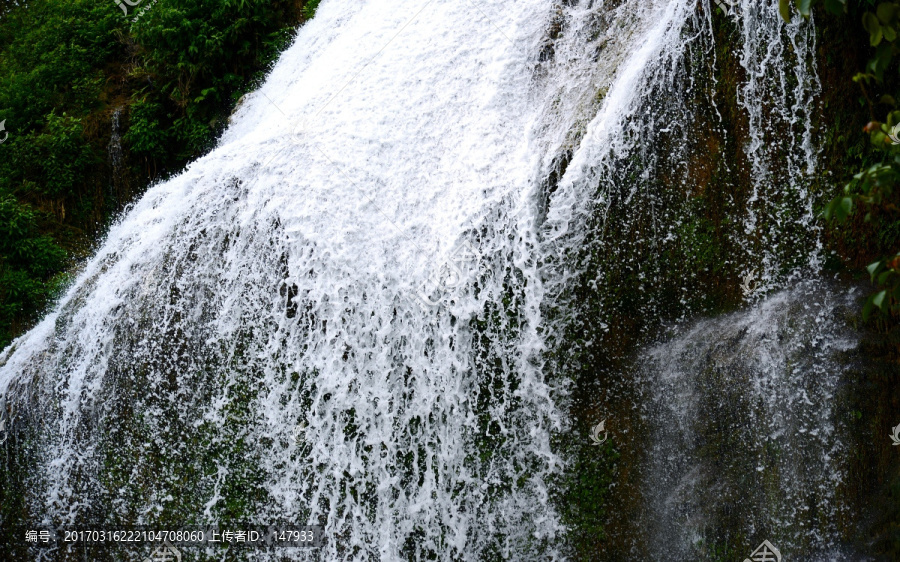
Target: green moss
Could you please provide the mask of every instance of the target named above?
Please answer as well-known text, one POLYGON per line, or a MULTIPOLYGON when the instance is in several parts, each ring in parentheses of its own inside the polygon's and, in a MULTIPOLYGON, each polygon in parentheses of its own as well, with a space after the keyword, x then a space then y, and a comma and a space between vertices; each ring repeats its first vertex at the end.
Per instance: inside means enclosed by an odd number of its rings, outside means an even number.
POLYGON ((706 560, 710 562, 729 562, 735 560, 740 560, 745 554, 744 550, 734 546, 746 542, 740 538, 723 543, 712 542, 701 540, 697 542, 695 546, 698 553, 698 559, 706 560))
MULTIPOLYGON (((610 517, 608 500, 617 475, 616 468, 620 455, 610 439, 602 445, 596 447, 588 442, 568 442, 567 446, 573 450, 574 461, 568 468, 558 485, 564 492, 557 498, 558 506, 563 522, 569 529, 567 541, 574 554, 574 560, 596 560, 599 553, 603 552, 608 538, 606 532, 607 519, 610 517)), ((589 433, 586 427, 584 434, 589 433)))

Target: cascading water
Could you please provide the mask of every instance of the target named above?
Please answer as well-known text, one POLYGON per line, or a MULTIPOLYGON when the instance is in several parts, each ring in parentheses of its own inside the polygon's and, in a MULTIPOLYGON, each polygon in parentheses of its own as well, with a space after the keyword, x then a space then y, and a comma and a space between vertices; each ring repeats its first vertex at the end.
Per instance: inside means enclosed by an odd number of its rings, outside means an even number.
POLYGON ((540 368, 537 301, 540 284, 519 241, 511 240, 502 221, 528 185, 527 100, 533 46, 541 36, 540 3, 422 1, 409 3, 325 1, 261 89, 250 96, 217 149, 178 177, 151 189, 112 233, 53 314, 2 356, 5 407, 38 438, 28 502, 32 516, 56 523, 144 523, 240 520, 321 523, 331 540, 320 555, 326 559, 477 558, 488 553, 552 555, 551 537, 560 529, 552 510, 529 510, 546 502, 546 480, 559 462, 549 447, 549 432, 559 421, 550 386, 540 368), (459 268, 457 248, 464 239, 476 248, 472 267, 459 268), (448 263, 467 276, 450 284, 439 276, 448 263), (438 278, 447 294, 422 296, 438 278))
POLYGON ((778 286, 779 270, 818 265, 821 248, 813 207, 814 200, 808 189, 809 178, 814 175, 819 149, 813 138, 817 98, 821 87, 816 71, 814 26, 798 19, 783 28, 774 5, 747 0, 741 0, 737 19, 741 40, 740 63, 746 74, 746 81, 737 93, 738 102, 748 117, 748 134, 743 144, 748 158, 753 182, 739 243, 743 250, 742 261, 753 269, 744 272, 758 291, 778 286), (796 252, 797 245, 807 248, 807 252, 796 252))
POLYGON ((782 553, 818 560, 858 560, 866 558, 840 550, 842 506, 837 499, 838 490, 846 484, 846 468, 841 466, 849 440, 837 411, 839 389, 849 366, 843 355, 858 345, 857 336, 840 322, 856 305, 853 291, 842 294, 825 282, 807 282, 777 294, 744 312, 705 321, 641 356, 646 415, 655 421, 645 489, 650 499, 647 523, 654 559, 699 559, 704 551, 726 553, 737 559, 741 553, 732 551, 739 537, 728 536, 727 528, 740 528, 745 535, 761 536, 779 546, 782 553))
MULTIPOLYGON (((814 26, 799 19, 783 25, 775 2, 738 1, 717 4, 724 12, 714 16, 712 4, 691 2, 624 3, 598 14, 592 2, 573 3, 559 15, 560 38, 546 51, 545 158, 542 163, 546 219, 540 227, 544 288, 544 327, 553 372, 577 373, 576 398, 567 419, 615 420, 621 441, 615 445, 631 475, 615 481, 602 523, 608 541, 583 540, 605 560, 745 558, 762 539, 777 540, 786 555, 841 557, 846 508, 834 496, 846 473, 846 459, 835 447, 834 390, 841 373, 826 346, 842 340, 841 316, 805 313, 803 298, 835 299, 825 291, 797 290, 766 296, 818 271, 821 249, 813 208, 818 204, 810 189, 818 153, 813 126, 820 86, 816 71, 814 26), (653 357, 621 355, 625 336, 637 342, 659 330, 659 321, 680 321, 711 309, 704 297, 719 291, 726 277, 741 281, 738 299, 750 303, 764 299, 751 319, 757 331, 776 333, 786 321, 772 309, 787 305, 798 323, 814 320, 815 331, 794 330, 789 343, 752 339, 743 353, 735 351, 729 367, 769 376, 779 398, 792 408, 804 397, 804 408, 781 418, 771 402, 751 420, 740 401, 717 404, 713 412, 698 405, 715 400, 719 387, 698 377, 712 333, 727 334, 727 320, 684 334, 676 345, 698 349, 694 362, 677 363, 671 347, 660 348, 653 357), (724 419, 747 440, 722 439, 735 448, 729 473, 715 482, 716 450, 702 440, 724 419), (722 99, 718 81, 722 71, 740 77, 734 100, 722 99), (766 353, 783 355, 782 364, 753 365, 766 353), (802 363, 792 344, 818 346, 802 363), (773 447, 798 447, 798 452, 771 459, 773 447), (709 218, 709 209, 728 209, 724 219, 709 218), (617 31, 624 30, 626 50, 615 41, 617 31), (673 372, 689 389, 672 387, 673 372), (727 494, 758 483, 755 492, 727 494), (741 467, 758 479, 743 478, 741 467), (658 319, 641 325, 635 318, 658 319)), ((579 458, 600 454, 576 444, 571 453, 579 458)), ((742 397, 756 408, 767 388, 742 397)), ((726 349, 739 340, 711 340, 726 349)))
MULTIPOLYGON (((741 226, 729 234, 733 256, 725 275, 752 273, 758 293, 788 283, 795 271, 814 263, 817 249, 804 177, 817 156, 808 121, 818 86, 809 25, 780 23, 775 4, 743 0, 732 9, 746 79, 737 100, 747 116, 747 136, 720 145, 697 135, 698 124, 721 130, 709 69, 715 44, 710 3, 706 0, 409 2, 325 0, 259 90, 248 96, 216 150, 168 182, 153 187, 119 223, 50 316, 0 356, 0 394, 13 454, 30 475, 21 505, 31 518, 54 523, 154 524, 284 520, 323 525, 329 542, 321 551, 290 554, 326 560, 453 560, 566 558, 565 528, 550 496, 571 454, 551 447, 551 436, 573 430, 567 411, 572 374, 558 353, 568 333, 581 331, 576 348, 601 339, 616 298, 610 287, 622 276, 651 288, 666 263, 648 264, 647 256, 675 253, 691 242, 690 207, 698 152, 729 149, 741 153, 754 190, 729 202, 741 226), (607 299, 587 315, 573 286, 581 282, 607 299), (786 234, 801 242, 793 253, 777 243, 786 234), (794 72, 793 86, 770 79, 794 72)), ((649 292, 639 311, 650 317, 687 317, 705 308, 690 299, 704 279, 697 271, 673 290, 684 306, 675 314, 649 292)), ((657 537, 681 549, 685 533, 657 537)))
MULTIPOLYGON (((809 23, 782 24, 775 4, 741 0, 729 12, 737 37, 732 39, 744 81, 736 100, 744 112, 737 127, 740 138, 729 138, 724 133, 711 65, 716 61, 709 3, 685 1, 629 3, 604 13, 599 23, 595 3, 585 1, 569 11, 571 33, 557 49, 567 59, 554 61, 557 83, 547 88, 546 113, 554 113, 562 96, 582 101, 581 107, 566 107, 567 119, 552 119, 560 134, 548 134, 542 177, 551 177, 552 202, 541 235, 552 256, 567 252, 575 257, 566 261, 551 294, 568 294, 568 281, 584 266, 589 254, 608 242, 620 265, 642 259, 647 253, 666 254, 689 242, 685 229, 693 200, 712 197, 705 189, 719 188, 740 225, 723 234, 730 242, 728 269, 751 276, 759 293, 785 281, 784 269, 793 272, 817 265, 817 232, 812 211, 813 199, 806 188, 817 154, 810 121, 820 87, 815 71, 814 40, 809 23), (750 176, 751 193, 726 193, 733 176, 750 176), (621 55, 616 38, 624 27, 628 56, 621 55), (735 149, 739 170, 719 155, 735 149), (710 158, 713 169, 698 169, 697 154, 710 158), (571 59, 600 69, 599 75, 572 65, 571 59), (709 188, 698 186, 698 176, 713 177, 709 188), (584 93, 571 94, 573 74, 584 93), (583 63, 604 57, 608 49, 613 51, 603 64, 583 63), (604 231, 598 241, 589 237, 598 230, 604 231)), ((692 311, 689 294, 697 292, 696 272, 679 285, 685 315, 692 311)), ((650 266, 638 276, 645 286, 664 276, 650 266)), ((648 309, 658 308, 651 295, 648 309)))

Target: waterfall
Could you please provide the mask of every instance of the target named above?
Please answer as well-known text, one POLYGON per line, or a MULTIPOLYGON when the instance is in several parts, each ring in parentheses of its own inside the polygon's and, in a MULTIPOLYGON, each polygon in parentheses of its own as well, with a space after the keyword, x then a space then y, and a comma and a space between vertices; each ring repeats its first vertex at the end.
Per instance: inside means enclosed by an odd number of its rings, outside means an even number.
MULTIPOLYGON (((813 26, 799 18, 787 26, 781 22, 776 3, 740 0, 729 11, 735 30, 728 40, 741 70, 742 82, 736 96, 743 121, 732 127, 741 136, 728 138, 715 90, 717 78, 708 68, 717 62, 710 3, 685 1, 629 2, 599 15, 594 2, 577 2, 564 17, 572 31, 560 39, 556 52, 567 57, 553 62, 544 104, 549 115, 541 177, 552 180, 545 188, 550 201, 541 234, 547 253, 548 271, 553 295, 568 295, 570 280, 585 269, 591 252, 609 251, 617 258, 618 266, 639 260, 642 253, 664 254, 688 242, 683 230, 694 198, 711 196, 703 191, 721 189, 734 216, 742 224, 726 233, 732 256, 724 265, 738 276, 751 276, 756 295, 780 287, 801 271, 818 267, 820 244, 813 214, 814 199, 807 188, 819 150, 812 136, 819 82, 816 72, 813 26), (750 177, 750 193, 728 193, 726 187, 743 176, 750 177), (696 154, 706 155, 719 169, 697 169, 696 154), (740 170, 728 161, 716 162, 727 151, 734 151, 740 170), (698 186, 697 176, 713 176, 708 186, 698 186), (581 104, 576 108, 558 101, 562 95, 581 104), (582 91, 571 93, 573 81, 582 91), (562 106, 567 117, 556 115, 562 106), (592 66, 591 72, 575 65, 592 66)), ((676 288, 682 295, 683 319, 696 310, 688 300, 698 291, 696 270, 676 288)), ((655 317, 667 314, 651 295, 645 309, 655 317)), ((664 275, 651 264, 638 276, 648 281, 664 275)))
POLYGON ((335 560, 426 558, 452 560, 530 552, 537 560, 553 555, 561 524, 547 504, 548 480, 561 463, 549 446, 550 430, 560 425, 554 385, 541 369, 538 303, 541 285, 523 237, 513 236, 512 214, 527 222, 529 207, 522 205, 532 167, 528 142, 531 61, 547 7, 543 2, 344 2, 324 1, 260 89, 249 96, 216 150, 170 181, 154 186, 116 226, 53 313, 0 357, 4 406, 22 430, 10 442, 39 437, 27 506, 32 517, 56 524, 269 521, 321 524, 331 540, 320 555, 335 560))
MULTIPOLYGON (((216 149, 175 178, 154 186, 123 216, 52 312, 0 355, 0 415, 10 429, 5 446, 29 474, 22 510, 46 524, 140 524, 292 521, 323 526, 328 541, 321 551, 294 553, 298 560, 566 560, 566 529, 552 496, 574 453, 551 445, 555 436, 575 433, 570 407, 576 386, 569 359, 603 338, 617 309, 614 281, 625 276, 648 290, 634 314, 681 321, 709 311, 695 298, 711 273, 687 274, 665 299, 651 290, 666 266, 651 257, 681 251, 699 230, 689 224, 698 174, 720 178, 735 219, 722 276, 752 276, 746 315, 702 325, 672 341, 679 362, 666 363, 666 346, 647 351, 647 361, 661 364, 632 381, 652 387, 644 413, 657 419, 655 444, 687 442, 706 428, 691 424, 689 407, 716 390, 695 372, 708 348, 691 343, 726 325, 748 349, 728 364, 747 360, 748 410, 732 414, 757 425, 746 446, 761 450, 784 427, 803 428, 818 442, 830 443, 834 432, 809 419, 816 406, 829 403, 835 372, 795 416, 777 417, 764 392, 770 382, 778 396, 800 404, 818 366, 801 375, 787 366, 794 356, 764 358, 796 277, 818 266, 818 240, 807 183, 818 154, 810 120, 819 88, 810 23, 779 21, 776 2, 736 1, 728 14, 743 82, 734 102, 742 109, 744 137, 726 136, 712 69, 716 59, 713 6, 708 0, 341 1, 325 0, 258 90, 246 96, 216 149), (741 170, 723 161, 707 174, 694 155, 736 153, 741 170), (727 177, 749 177, 750 193, 731 193, 727 177), (600 304, 587 310, 580 285, 600 304)), ((688 472, 708 469, 690 447, 647 468, 647 487, 662 487, 665 475, 690 484, 682 503, 702 500, 702 486, 688 472)), ((788 470, 765 490, 799 501, 841 479, 833 463, 820 462, 810 478, 788 470)), ((711 511, 700 510, 690 524, 657 536, 654 553, 683 552, 711 511)), ((801 314, 825 325, 790 337, 840 347, 846 339, 819 309, 801 314)), ((664 497, 647 493, 648 519, 662 528, 681 524, 664 497)), ((828 546, 831 526, 784 530, 793 545, 828 546)), ((748 525, 777 524, 796 512, 781 510, 782 519, 748 518, 748 525)), ((761 468, 788 467, 791 457, 778 458, 761 468)))

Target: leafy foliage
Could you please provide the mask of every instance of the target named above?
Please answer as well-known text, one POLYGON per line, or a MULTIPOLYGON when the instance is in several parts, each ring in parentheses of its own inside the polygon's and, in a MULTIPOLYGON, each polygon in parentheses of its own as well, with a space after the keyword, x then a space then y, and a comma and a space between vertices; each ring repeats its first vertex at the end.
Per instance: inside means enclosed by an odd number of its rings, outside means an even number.
POLYGON ((172 174, 213 146, 236 102, 260 80, 278 53, 290 43, 296 25, 314 14, 319 1, 287 0, 141 0, 127 15, 113 0, 32 0, 0 6, 0 122, 4 121, 8 137, 0 146, 0 233, 9 233, 0 244, 0 348, 28 327, 58 291, 68 269, 84 256, 114 215, 151 183, 172 174))
POLYGON ((313 18, 320 2, 320 0, 311 0, 306 2, 303 8, 303 12, 304 18, 309 19, 313 18))
POLYGON ((140 111, 132 115, 134 122, 126 137, 136 152, 161 160, 168 169, 177 169, 187 160, 209 148, 217 133, 224 128, 224 117, 279 51, 286 47, 291 38, 291 27, 284 27, 282 21, 297 21, 300 16, 292 3, 285 0, 200 0, 188 3, 171 0, 159 0, 129 28, 139 62, 131 68, 128 77, 134 88, 132 99, 140 105, 140 111))
MULTIPOLYGON (((900 143, 900 111, 894 110, 888 113, 885 124, 872 120, 863 130, 869 134, 872 146, 881 154, 881 161, 857 173, 845 187, 842 194, 832 200, 822 212, 826 220, 835 219, 841 223, 847 223, 858 208, 865 211, 864 224, 879 220, 878 230, 889 238, 889 243, 896 248, 898 243, 896 234, 900 229, 900 192, 897 188, 900 183, 900 143)), ((900 27, 900 2, 880 2, 873 11, 867 10, 862 13, 862 27, 868 35, 869 44, 876 49, 866 66, 866 71, 855 76, 854 81, 860 84, 869 101, 868 88, 886 89, 886 73, 892 66, 896 67, 896 56, 900 50, 897 40, 900 27)), ((883 257, 866 267, 871 280, 876 286, 876 291, 868 297, 863 309, 863 319, 868 319, 874 311, 880 312, 882 320, 893 328, 900 319, 900 251, 893 256, 883 257)), ((885 94, 878 100, 881 105, 896 106, 895 96, 885 94)))
MULTIPOLYGON (((857 208, 863 208, 867 211, 863 220, 870 223, 876 214, 887 214, 895 227, 900 227, 900 221, 894 219, 900 211, 897 205, 896 188, 900 182, 900 152, 894 151, 885 162, 873 165, 855 175, 852 181, 845 186, 843 195, 836 197, 826 207, 823 214, 826 219, 835 219, 842 223, 846 223, 857 208)), ((900 251, 895 256, 880 259, 870 264, 867 268, 871 280, 879 289, 867 299, 863 309, 863 318, 867 320, 875 309, 882 312, 886 318, 900 318, 900 251)), ((879 125, 872 133, 873 143, 880 148, 886 145, 879 139, 885 136, 881 129, 884 125, 879 125)))
POLYGON ((65 263, 65 252, 48 236, 41 233, 38 214, 32 209, 19 203, 13 196, 0 196, 0 321, 5 325, 14 326, 23 309, 38 309, 48 295, 52 295, 65 279, 58 273, 65 263))
MULTIPOLYGON (((897 234, 900 230, 900 212, 897 186, 900 181, 900 151, 896 148, 900 143, 900 111, 889 112, 885 124, 872 120, 863 130, 869 134, 873 147, 882 154, 881 161, 857 173, 844 188, 843 193, 829 202, 822 213, 826 220, 836 219, 839 223, 847 223, 857 209, 864 208, 866 212, 863 221, 869 224, 876 215, 880 215, 879 232, 886 235, 895 248, 898 244, 897 234)), ((859 3, 875 9, 862 11, 861 19, 862 27, 868 36, 869 45, 875 49, 866 66, 865 72, 859 73, 852 79, 862 87, 866 99, 872 107, 869 88, 885 89, 886 73, 896 62, 900 47, 897 41, 900 28, 900 2, 888 1, 875 4, 874 0, 864 0, 859 3)), ((863 309, 863 318, 868 319, 875 310, 879 311, 892 329, 900 318, 900 251, 893 256, 882 258, 866 267, 877 291, 868 297, 863 309)), ((810 17, 813 4, 822 3, 831 14, 841 14, 847 11, 847 0, 795 0, 793 4, 803 17, 810 17)), ((790 21, 792 13, 790 0, 779 0, 781 15, 785 21, 790 21)), ((879 104, 896 106, 896 97, 886 94, 880 97, 879 104)))
POLYGON ((819 4, 823 4, 826 10, 833 14, 840 14, 845 12, 847 7, 846 0, 792 0, 779 0, 779 8, 782 18, 786 21, 790 21, 792 12, 792 6, 797 9, 802 16, 807 18, 811 15, 814 5, 819 4))

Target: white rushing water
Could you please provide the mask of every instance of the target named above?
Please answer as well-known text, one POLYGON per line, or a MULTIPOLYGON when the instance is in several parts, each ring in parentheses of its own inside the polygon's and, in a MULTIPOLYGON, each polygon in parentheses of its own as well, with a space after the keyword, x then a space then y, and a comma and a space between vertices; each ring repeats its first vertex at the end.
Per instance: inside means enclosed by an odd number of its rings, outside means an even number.
POLYGON ((330 559, 395 559, 433 554, 442 559, 475 559, 487 552, 551 555, 560 524, 547 503, 547 482, 560 463, 548 446, 551 428, 561 424, 550 386, 540 368, 537 301, 541 286, 519 240, 500 234, 502 218, 528 194, 533 156, 529 146, 531 69, 549 7, 545 2, 372 1, 363 3, 326 0, 260 89, 248 97, 217 149, 178 177, 152 188, 116 226, 54 313, 0 358, 3 394, 14 411, 28 412, 41 426, 35 513, 55 522, 81 522, 101 515, 104 520, 149 524, 164 519, 213 522, 226 518, 321 523, 332 540, 323 555, 330 559))
MULTIPOLYGON (((546 128, 543 168, 547 188, 546 219, 541 228, 545 305, 579 312, 548 317, 550 339, 585 340, 561 343, 568 353, 552 366, 585 370, 582 357, 593 358, 592 341, 604 339, 607 318, 621 314, 685 320, 703 308, 695 299, 708 290, 694 244, 704 244, 692 200, 722 196, 733 220, 717 274, 742 279, 743 298, 759 307, 746 315, 712 321, 681 335, 675 342, 638 355, 640 375, 633 381, 583 382, 584 389, 600 388, 596 401, 626 385, 636 394, 647 435, 619 435, 644 452, 640 490, 645 508, 632 516, 627 499, 604 523, 633 518, 617 543, 633 559, 703 559, 751 554, 728 550, 758 537, 776 539, 785 554, 839 558, 842 508, 835 496, 847 473, 834 424, 836 388, 843 372, 833 354, 850 346, 840 315, 829 313, 837 297, 825 290, 806 287, 777 293, 818 269, 821 249, 809 185, 819 153, 813 130, 820 84, 816 71, 814 27, 798 18, 788 25, 781 22, 776 2, 736 0, 728 11, 731 29, 717 36, 708 2, 627 2, 599 17, 590 2, 575 3, 561 19, 566 22, 547 76, 569 76, 549 88, 544 110, 546 122, 569 125, 564 129, 546 128), (718 56, 740 76, 735 100, 720 99, 713 67, 718 56), (617 283, 635 283, 643 298, 636 303, 621 304, 617 283), (682 307, 671 310, 658 295, 668 290, 679 296, 682 307), (730 364, 706 364, 710 350, 729 355, 730 364), (705 380, 701 369, 725 371, 726 382, 705 380), (742 112, 724 117, 719 107, 734 103, 742 112), (735 177, 750 178, 748 193, 737 187, 735 177), (683 279, 673 279, 667 268, 685 268, 683 279), (696 165, 698 153, 713 163, 706 170, 696 165), (742 397, 726 402, 727 390, 742 397), (683 256, 677 263, 665 260, 670 255, 683 256), (581 306, 586 293, 594 306, 581 306), (566 113, 568 120, 546 117, 566 113), (814 311, 805 302, 818 299, 814 311), (719 156, 734 150, 730 161, 719 156)), ((595 408, 588 398, 582 408, 595 408)), ((607 558, 622 554, 604 551, 607 558)))
MULTIPOLYGON (((552 433, 566 430, 567 376, 546 367, 546 305, 555 302, 582 265, 561 257, 578 249, 588 234, 588 216, 627 221, 645 211, 608 215, 615 192, 642 192, 660 175, 651 147, 660 130, 686 144, 668 157, 687 158, 691 98, 707 86, 693 83, 684 63, 691 53, 712 57, 712 25, 708 0, 591 1, 325 0, 259 89, 247 97, 217 148, 174 179, 153 187, 125 214, 53 312, 0 356, 0 393, 11 424, 27 424, 38 438, 30 509, 47 521, 149 523, 161 521, 284 520, 322 524, 331 542, 318 556, 327 560, 482 559, 544 560, 564 557, 563 526, 550 500, 551 481, 567 462, 550 448, 552 433), (552 194, 541 188, 565 152, 571 159, 552 194), (625 189, 623 172, 638 178, 625 189), (626 167, 641 160, 639 175, 626 167)), ((782 25, 771 10, 745 0, 736 8, 749 78, 738 99, 749 115, 750 139, 734 139, 746 152, 758 192, 776 210, 751 206, 741 244, 754 253, 758 217, 772 213, 781 223, 767 222, 762 244, 788 229, 811 233, 810 218, 784 209, 811 205, 801 185, 781 189, 762 149, 775 118, 807 132, 781 145, 814 160, 815 146, 803 124, 818 83, 809 61, 813 41, 804 24, 782 25), (805 68, 794 89, 772 97, 769 77, 805 68), (760 59, 762 45, 778 45, 760 59)), ((763 252, 761 276, 807 260, 763 252)), ((804 171, 793 155, 788 173, 804 171)), ((656 238, 664 245, 672 232, 660 231, 656 238)))

